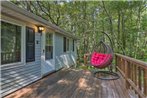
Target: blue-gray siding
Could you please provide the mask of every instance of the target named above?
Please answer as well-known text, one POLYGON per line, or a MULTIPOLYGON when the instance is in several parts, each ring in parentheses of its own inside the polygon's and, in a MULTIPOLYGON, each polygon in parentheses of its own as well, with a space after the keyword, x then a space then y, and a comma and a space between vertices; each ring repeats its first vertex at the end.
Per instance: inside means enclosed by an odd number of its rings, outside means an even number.
POLYGON ((2 91, 1 89, 2 96, 4 96, 16 90, 33 82, 41 78, 41 56, 40 35, 39 33, 35 33, 35 42, 39 41, 38 42, 38 43, 39 44, 35 43, 35 60, 36 61, 27 63, 24 65, 20 65, 22 66, 16 65, 5 66, 1 67, 1 87, 2 91))
POLYGON ((63 67, 68 67, 75 64, 76 54, 76 47, 74 53, 72 50, 72 40, 74 39, 70 38, 68 39, 70 39, 69 42, 69 51, 67 52, 63 52, 63 35, 62 35, 55 33, 55 66, 56 70, 57 70, 63 67))
MULTIPOLYGON (((1 89, 2 96, 4 96, 12 92, 37 80, 41 78, 41 37, 40 39, 41 35, 39 33, 35 33, 35 60, 34 62, 30 62, 25 64, 19 65, 2 66, 1 71, 1 89), (38 40, 38 45, 37 43, 38 40)), ((75 46, 75 50, 73 53, 72 49, 73 51, 73 40, 72 38, 68 38, 70 39, 69 44, 69 51, 65 53, 64 51, 63 53, 63 35, 55 33, 54 40, 54 55, 55 65, 53 65, 56 69, 57 70, 63 67, 68 67, 75 64, 76 58, 76 43, 75 46)))

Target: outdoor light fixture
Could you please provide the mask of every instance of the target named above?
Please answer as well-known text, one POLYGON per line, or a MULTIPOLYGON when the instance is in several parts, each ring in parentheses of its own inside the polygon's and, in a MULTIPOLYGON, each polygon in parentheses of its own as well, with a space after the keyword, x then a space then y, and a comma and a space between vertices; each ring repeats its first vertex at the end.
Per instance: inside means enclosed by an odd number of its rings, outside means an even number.
POLYGON ((41 33, 43 33, 41 32, 45 29, 44 28, 43 26, 38 26, 38 32, 41 33))

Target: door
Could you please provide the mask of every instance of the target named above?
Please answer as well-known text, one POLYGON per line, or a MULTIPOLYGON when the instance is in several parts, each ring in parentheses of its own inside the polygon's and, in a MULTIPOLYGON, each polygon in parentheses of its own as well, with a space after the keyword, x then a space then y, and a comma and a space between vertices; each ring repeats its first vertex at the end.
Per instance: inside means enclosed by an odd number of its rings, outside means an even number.
POLYGON ((53 33, 43 33, 41 37, 42 41, 42 42, 41 48, 42 47, 41 51, 42 49, 41 62, 42 76, 46 75, 54 71, 55 71, 55 63, 53 51, 54 46, 53 43, 54 45, 53 33))

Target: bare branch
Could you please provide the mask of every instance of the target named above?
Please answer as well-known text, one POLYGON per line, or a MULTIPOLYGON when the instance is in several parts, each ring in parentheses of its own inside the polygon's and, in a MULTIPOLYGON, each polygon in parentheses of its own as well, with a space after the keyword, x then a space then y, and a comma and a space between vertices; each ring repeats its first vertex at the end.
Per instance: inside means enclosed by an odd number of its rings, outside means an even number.
POLYGON ((50 14, 45 11, 39 1, 37 1, 37 3, 42 12, 44 12, 44 14, 45 14, 50 18, 51 22, 57 25, 57 24, 51 16, 50 14))

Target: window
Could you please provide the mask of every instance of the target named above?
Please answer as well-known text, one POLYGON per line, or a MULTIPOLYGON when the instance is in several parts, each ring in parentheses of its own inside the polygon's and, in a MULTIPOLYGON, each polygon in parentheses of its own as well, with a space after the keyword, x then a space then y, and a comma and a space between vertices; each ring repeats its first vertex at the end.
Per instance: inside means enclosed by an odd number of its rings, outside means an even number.
POLYGON ((1 63, 2 65, 5 64, 20 62, 21 60, 21 26, 19 26, 12 24, 1 21, 1 63))
POLYGON ((67 39, 66 43, 67 41, 66 45, 67 43, 66 47, 67 45, 66 50, 69 51, 69 39, 67 39))
POLYGON ((64 52, 69 51, 69 38, 68 40, 65 36, 63 39, 63 50, 64 52))
POLYGON ((35 61, 35 32, 33 28, 27 27, 26 28, 26 62, 30 62, 35 61))
POLYGON ((73 42, 73 52, 75 47, 74 46, 74 39, 73 42))
POLYGON ((45 52, 45 58, 46 60, 53 59, 53 34, 49 33, 46 33, 46 39, 45 52))
POLYGON ((64 37, 63 40, 63 51, 66 52, 66 37, 64 37))

